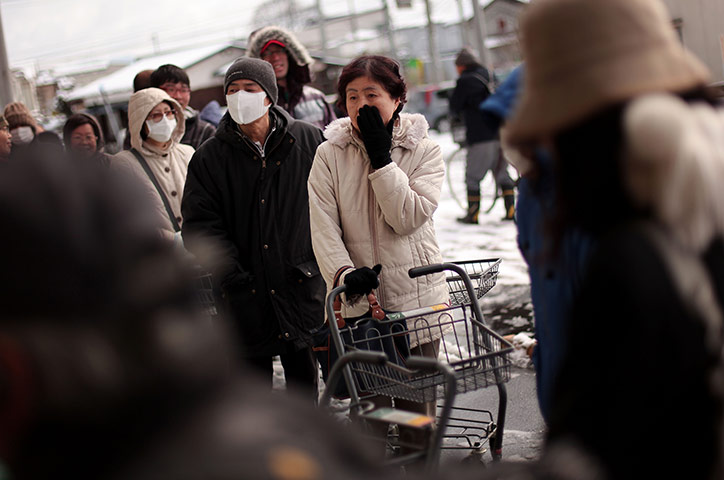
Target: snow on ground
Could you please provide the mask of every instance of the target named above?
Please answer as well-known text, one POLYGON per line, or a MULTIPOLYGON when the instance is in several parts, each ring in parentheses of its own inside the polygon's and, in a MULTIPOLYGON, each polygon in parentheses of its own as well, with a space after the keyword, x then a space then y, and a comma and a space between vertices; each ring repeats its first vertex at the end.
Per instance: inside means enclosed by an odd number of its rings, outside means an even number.
MULTIPOLYGON (((492 175, 487 174, 482 184, 482 207, 478 225, 468 225, 457 222, 456 218, 464 215, 464 210, 460 207, 451 193, 447 177, 444 183, 438 209, 434 215, 435 226, 439 244, 445 261, 468 260, 491 258, 502 258, 496 286, 483 298, 482 305, 486 320, 498 331, 505 334, 533 330, 528 271, 516 243, 517 230, 514 222, 501 220, 505 213, 502 198, 497 201, 490 213, 483 212, 491 205, 495 186, 492 175)), ((464 168, 464 155, 458 155, 446 173, 450 177, 458 197, 465 203, 464 168)), ((446 159, 458 149, 449 133, 441 134, 431 131, 430 137, 439 144, 446 159)))

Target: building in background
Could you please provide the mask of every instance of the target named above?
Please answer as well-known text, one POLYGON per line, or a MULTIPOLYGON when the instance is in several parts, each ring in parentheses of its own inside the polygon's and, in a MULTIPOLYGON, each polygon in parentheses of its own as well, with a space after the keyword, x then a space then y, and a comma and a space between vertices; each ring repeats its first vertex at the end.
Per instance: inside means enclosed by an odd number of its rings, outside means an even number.
POLYGON ((680 39, 684 45, 705 63, 711 72, 714 85, 720 88, 724 95, 724 1, 720 0, 663 0, 670 12, 673 24, 676 29, 680 39))

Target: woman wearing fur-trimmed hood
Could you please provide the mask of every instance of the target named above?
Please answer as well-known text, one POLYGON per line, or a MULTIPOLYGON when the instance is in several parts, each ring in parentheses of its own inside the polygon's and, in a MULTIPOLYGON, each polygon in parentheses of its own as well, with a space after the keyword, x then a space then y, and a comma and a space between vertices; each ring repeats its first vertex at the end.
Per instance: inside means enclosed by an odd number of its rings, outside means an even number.
POLYGON ((296 38, 292 33, 278 26, 267 26, 252 32, 249 38, 247 56, 254 58, 260 58, 273 65, 279 92, 278 105, 285 109, 293 118, 306 121, 322 128, 337 118, 322 92, 308 85, 311 80, 310 66, 313 60, 306 49, 296 38))

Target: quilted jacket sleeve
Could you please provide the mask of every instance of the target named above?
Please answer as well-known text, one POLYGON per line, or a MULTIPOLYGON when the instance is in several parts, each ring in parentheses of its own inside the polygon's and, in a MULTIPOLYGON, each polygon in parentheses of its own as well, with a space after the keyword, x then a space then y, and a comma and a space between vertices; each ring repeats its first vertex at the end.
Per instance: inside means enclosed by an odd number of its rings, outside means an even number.
MULTIPOLYGON (((444 163, 440 147, 430 140, 425 140, 417 148, 421 150, 421 157, 409 176, 393 162, 386 166, 370 174, 369 178, 378 203, 383 213, 385 220, 395 232, 401 235, 408 235, 413 233, 431 219, 438 205, 444 174, 444 163)), ((415 156, 420 155, 415 151, 415 156)))
POLYGON ((312 245, 319 266, 326 283, 330 289, 333 284, 335 275, 342 266, 353 266, 352 261, 343 240, 343 235, 337 202, 337 193, 334 186, 333 173, 326 157, 329 153, 327 148, 328 144, 323 144, 316 153, 309 177, 308 184, 312 245))

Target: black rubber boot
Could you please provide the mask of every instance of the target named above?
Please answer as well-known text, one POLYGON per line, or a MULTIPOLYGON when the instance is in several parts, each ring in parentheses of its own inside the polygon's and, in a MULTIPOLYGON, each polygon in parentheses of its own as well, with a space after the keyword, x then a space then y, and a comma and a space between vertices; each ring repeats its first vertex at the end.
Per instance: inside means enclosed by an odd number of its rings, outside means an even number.
POLYGON ((515 220, 515 198, 514 189, 508 190, 503 190, 503 197, 506 214, 502 220, 515 220))
POLYGON ((480 192, 468 191, 468 210, 465 216, 457 218, 458 222, 466 224, 478 224, 478 217, 480 209, 480 192))

